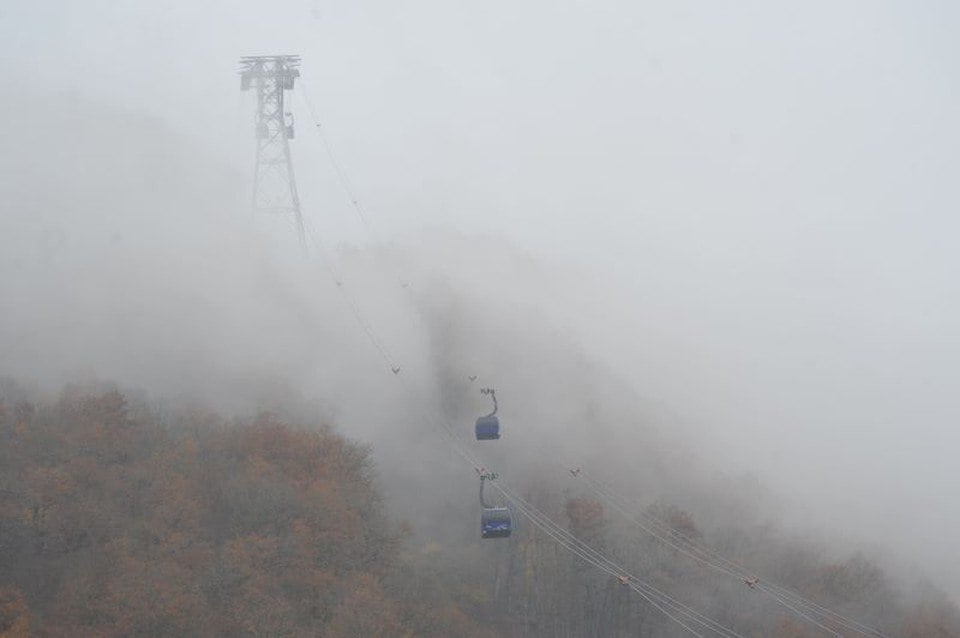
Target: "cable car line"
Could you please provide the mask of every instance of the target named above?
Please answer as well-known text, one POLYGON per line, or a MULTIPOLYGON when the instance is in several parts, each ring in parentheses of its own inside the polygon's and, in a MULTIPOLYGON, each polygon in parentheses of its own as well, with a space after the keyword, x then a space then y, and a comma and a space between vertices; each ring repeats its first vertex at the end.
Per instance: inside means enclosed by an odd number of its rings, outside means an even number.
MULTIPOLYGON (((604 562, 610 564, 603 570, 617 578, 628 577, 628 586, 670 618, 695 635, 702 636, 666 610, 664 606, 672 608, 686 618, 693 614, 692 621, 724 636, 740 637, 740 635, 725 628, 718 630, 710 625, 716 621, 698 619, 699 612, 694 611, 632 575, 623 573, 619 566, 597 552, 598 558, 588 558, 589 552, 579 549, 576 542, 571 543, 572 535, 537 510, 533 510, 548 523, 553 532, 549 535, 560 543, 559 538, 569 538, 560 545, 598 567, 604 562), (651 588, 645 592, 644 587, 651 588), (659 605, 654 599, 660 600, 659 605)), ((355 320, 395 376, 403 382, 406 389, 413 390, 398 373, 400 369, 390 352, 379 338, 371 325, 366 322, 359 305, 344 285, 342 277, 311 227, 308 234, 314 242, 330 275, 335 282, 342 298, 349 308, 355 320)), ((462 445, 450 426, 441 420, 436 422, 456 452, 476 469, 483 467, 462 445)), ((524 505, 518 507, 540 529, 546 531, 547 524, 530 511, 529 504, 519 499, 524 505)), ((833 631, 824 627, 807 615, 781 600, 779 596, 771 594, 774 598, 799 615, 829 632, 833 631)), ((498 407, 493 388, 485 388, 483 394, 490 394, 494 402, 494 410, 489 416, 494 418, 498 407)), ((519 496, 506 496, 513 503, 517 505, 519 496)), ((499 490, 505 489, 498 485, 499 490)))
MULTIPOLYGON (((702 636, 664 608, 672 608, 677 614, 722 636, 741 637, 737 633, 719 624, 623 570, 614 562, 592 549, 517 495, 509 493, 503 485, 494 486, 537 527, 580 558, 617 578, 693 635, 702 636)), ((885 634, 819 605, 783 587, 761 581, 755 583, 758 588, 801 617, 834 636, 842 635, 812 618, 811 613, 865 635, 887 638, 885 634)), ((704 565, 731 576, 748 579, 753 577, 738 565, 694 543, 660 521, 659 525, 668 530, 659 534, 644 526, 619 505, 614 507, 650 534, 704 565), (682 539, 674 542, 664 538, 663 533, 682 539)), ((311 229, 309 234, 317 246, 323 262, 355 320, 395 377, 410 391, 415 392, 399 374, 401 368, 373 328, 365 319, 359 305, 346 288, 338 270, 311 229)), ((377 237, 342 165, 335 155, 314 107, 301 81, 301 95, 307 107, 328 158, 361 223, 373 239, 377 237)), ((480 472, 483 466, 464 446, 449 424, 441 420, 433 422, 458 454, 480 472)), ((489 418, 496 420, 497 402, 493 389, 484 389, 482 393, 490 395, 494 403, 494 412, 477 420, 477 440, 486 440, 480 437, 480 420, 489 418)), ((589 477, 585 477, 589 485, 609 502, 615 502, 614 496, 602 492, 589 477)), ((575 478, 581 474, 582 469, 578 467, 569 471, 575 478)), ((490 478, 481 477, 481 504, 483 504, 483 483, 490 478)), ((477 376, 471 375, 468 380, 474 381, 477 376)), ((409 282, 400 282, 405 289, 409 282)), ((491 438, 499 438, 499 423, 496 436, 491 438)))
MULTIPOLYGON (((629 587, 672 620, 695 636, 705 638, 677 616, 678 615, 726 637, 741 638, 740 634, 725 629, 719 631, 710 626, 714 622, 625 571, 617 564, 591 548, 568 532, 522 498, 510 492, 503 485, 496 485, 497 489, 538 527, 565 548, 586 561, 618 579, 627 576, 629 587), (673 614, 667 608, 674 609, 673 614)), ((391 370, 396 367, 393 358, 377 336, 372 327, 364 319, 359 306, 342 282, 339 272, 314 232, 309 228, 308 236, 313 240, 327 270, 337 284, 338 291, 360 327, 391 370)), ((444 436, 458 455, 472 465, 478 473, 486 472, 482 463, 465 449, 452 427, 441 419, 432 419, 424 415, 427 422, 432 422, 444 436)), ((408 391, 416 393, 405 378, 397 377, 408 391)), ((498 407, 493 389, 487 388, 494 402, 493 417, 498 407)))
POLYGON ((375 231, 368 221, 366 213, 354 190, 345 170, 333 151, 332 146, 326 136, 322 123, 312 102, 306 90, 304 80, 301 76, 298 88, 303 100, 329 160, 339 181, 359 219, 362 224, 375 240, 377 239, 375 231))
MULTIPOLYGON (((580 542, 571 534, 516 495, 509 493, 503 485, 497 484, 496 488, 530 518, 538 528, 551 531, 550 536, 558 540, 563 547, 580 556, 609 574, 618 577, 627 575, 631 578, 630 587, 673 620, 696 636, 703 638, 702 634, 690 629, 688 625, 663 608, 682 609, 686 606, 633 576, 595 550, 585 551, 589 547, 580 542), (649 588, 646 592, 641 586, 649 588)), ((391 369, 396 366, 389 352, 377 337, 372 327, 365 322, 359 307, 345 286, 336 286, 358 324, 391 369)), ((451 426, 441 419, 436 420, 427 418, 427 422, 432 422, 450 443, 454 451, 477 470, 486 467, 464 448, 451 426)), ((322 261, 334 281, 340 281, 336 268, 328 258, 320 240, 311 231, 310 236, 323 256, 322 261)), ((395 375, 409 392, 416 392, 408 383, 405 377, 395 375)), ((684 611, 682 615, 696 619, 698 612, 684 611)), ((717 632, 721 635, 739 638, 739 634, 717 632)), ((713 621, 695 620, 708 627, 713 621)))

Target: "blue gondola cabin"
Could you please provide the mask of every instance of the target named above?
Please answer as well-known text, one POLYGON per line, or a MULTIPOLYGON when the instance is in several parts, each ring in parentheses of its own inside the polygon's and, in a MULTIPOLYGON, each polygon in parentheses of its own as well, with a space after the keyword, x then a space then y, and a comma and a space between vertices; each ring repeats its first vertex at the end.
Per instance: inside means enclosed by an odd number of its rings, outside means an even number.
POLYGON ((512 523, 509 510, 505 507, 495 507, 493 508, 486 508, 482 511, 481 524, 481 537, 485 539, 492 538, 504 538, 510 536, 512 529, 512 523))
POLYGON ((494 440, 500 438, 499 421, 497 417, 492 415, 478 418, 475 426, 476 440, 494 440))

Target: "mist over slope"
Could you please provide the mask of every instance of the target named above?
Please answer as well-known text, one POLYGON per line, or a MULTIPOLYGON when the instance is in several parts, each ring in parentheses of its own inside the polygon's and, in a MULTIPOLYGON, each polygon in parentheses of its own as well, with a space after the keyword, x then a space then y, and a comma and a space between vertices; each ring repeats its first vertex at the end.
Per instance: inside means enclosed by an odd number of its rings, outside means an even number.
POLYGON ((109 387, 71 386, 52 402, 5 382, 0 390, 0 635, 6 638, 89 635, 110 636, 202 635, 207 636, 344 636, 447 635, 454 624, 461 635, 493 636, 471 619, 448 592, 425 597, 412 586, 424 570, 416 555, 402 551, 403 527, 387 518, 368 450, 316 422, 307 427, 265 413, 252 420, 226 419, 199 409, 156 409, 109 387))
MULTIPOLYGON (((156 121, 70 96, 36 98, 22 127, 4 131, 0 190, 11 204, 0 218, 0 295, 8 302, 0 326, 0 372, 37 383, 40 392, 56 392, 65 381, 87 376, 114 380, 175 402, 199 402, 236 414, 280 406, 330 417, 350 435, 373 444, 392 514, 408 521, 420 540, 465 547, 476 540, 476 478, 451 455, 423 414, 438 411, 468 437, 473 417, 489 409, 478 387, 497 387, 505 438, 496 446, 474 446, 484 459, 536 493, 576 494, 576 485, 567 481, 567 466, 589 466, 645 506, 664 500, 695 513, 698 526, 706 532, 773 529, 766 540, 774 547, 811 539, 827 561, 845 559, 855 547, 885 565, 910 567, 899 580, 911 587, 924 574, 911 568, 922 557, 907 544, 879 552, 872 545, 900 540, 846 520, 843 538, 821 546, 829 521, 797 515, 798 504, 770 492, 764 465, 727 468, 711 455, 718 438, 709 422, 692 421, 675 401, 679 395, 697 402, 697 384, 680 393, 657 380, 657 369, 689 353, 653 343, 650 335, 669 335, 668 345, 698 338, 681 316, 674 331, 655 314, 618 316, 618 295, 630 294, 581 273, 576 264, 550 263, 500 237, 470 237, 446 230, 427 231, 401 245, 326 248, 342 269, 342 282, 391 351, 413 389, 398 383, 341 300, 335 282, 316 254, 304 258, 292 244, 264 234, 246 214, 247 193, 243 179, 189 150, 190 144, 156 121)), ((940 537, 938 548, 949 549, 952 541, 940 537)))
MULTIPOLYGON (((30 168, 25 174, 7 154, 10 198, 24 202, 4 215, 3 289, 5 298, 19 300, 3 320, 4 370, 54 393, 63 383, 87 376, 113 380, 179 401, 192 401, 240 413, 295 401, 342 421, 352 434, 375 443, 378 460, 389 472, 420 474, 400 480, 399 498, 434 486, 436 477, 417 458, 431 447, 434 461, 449 470, 457 466, 422 416, 436 407, 466 434, 477 413, 490 408, 477 392, 484 384, 498 387, 510 445, 487 448, 492 463, 510 460, 519 473, 533 474, 558 461, 632 468, 630 477, 647 486, 652 500, 672 487, 660 475, 672 464, 682 464, 687 484, 696 481, 690 453, 671 428, 668 409, 643 403, 625 380, 589 353, 575 323, 584 319, 578 305, 590 286, 572 267, 564 278, 500 237, 473 238, 442 230, 429 230, 411 243, 371 249, 343 247, 331 257, 343 262, 343 281, 417 390, 412 394, 393 377, 347 309, 314 246, 312 257, 302 257, 286 236, 265 236, 245 213, 247 191, 241 179, 188 151, 190 143, 155 121, 71 96, 37 98, 30 126, 10 132, 9 148, 29 148, 30 168), (34 127, 47 131, 37 143, 27 131, 34 127), (74 156, 59 150, 86 149, 74 156)), ((457 488, 442 496, 470 513, 475 504, 457 488)), ((468 473, 466 493, 475 491, 468 473)))
MULTIPOLYGON (((3 315, 0 338, 17 343, 0 357, 52 385, 83 370, 234 409, 303 393, 326 411, 364 413, 350 425, 374 430, 403 409, 402 393, 368 371, 378 360, 342 312, 321 265, 305 269, 288 243, 268 247, 247 215, 251 98, 237 90, 236 61, 240 54, 290 52, 304 56, 298 90, 309 96, 380 235, 423 265, 475 315, 474 281, 489 269, 500 239, 528 254, 483 302, 510 297, 510 281, 532 287, 511 298, 540 318, 511 315, 521 327, 554 325, 643 399, 645 427, 680 438, 708 465, 751 475, 780 496, 782 524, 794 530, 814 526, 857 547, 868 537, 899 551, 910 574, 926 571, 960 597, 956 544, 960 507, 956 494, 960 407, 955 395, 960 291, 956 256, 959 156, 960 8, 954 3, 815 2, 709 5, 699 2, 452 3, 435 0, 328 3, 317 0, 127 3, 7 0, 0 23, 6 71, 3 95, 1 285, 17 302, 3 315), (422 224, 434 224, 463 237, 423 236, 422 224), (540 280, 515 271, 547 271, 540 280)), ((300 100, 291 93, 297 135, 294 152, 305 212, 330 248, 345 239, 371 250, 354 219, 300 100)), ((356 294, 420 380, 432 378, 428 328, 443 319, 418 317, 425 303, 358 267, 347 274, 366 283, 356 294)), ((410 281, 413 293, 435 292, 425 281, 410 281)), ((554 385, 557 376, 542 370, 530 375, 554 385)), ((392 269, 395 258, 369 264, 392 269)))

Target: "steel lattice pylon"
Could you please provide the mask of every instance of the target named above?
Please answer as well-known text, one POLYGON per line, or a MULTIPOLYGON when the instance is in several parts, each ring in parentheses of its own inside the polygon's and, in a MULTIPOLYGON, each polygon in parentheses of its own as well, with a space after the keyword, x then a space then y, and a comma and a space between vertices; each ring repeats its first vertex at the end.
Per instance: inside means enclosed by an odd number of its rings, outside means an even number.
POLYGON ((300 57, 293 55, 272 56, 245 56, 240 59, 241 90, 252 90, 256 91, 255 134, 257 142, 253 186, 252 206, 255 212, 280 214, 292 219, 301 245, 306 246, 306 238, 291 156, 289 140, 294 137, 293 114, 285 110, 285 92, 293 90, 295 81, 299 76, 300 57))

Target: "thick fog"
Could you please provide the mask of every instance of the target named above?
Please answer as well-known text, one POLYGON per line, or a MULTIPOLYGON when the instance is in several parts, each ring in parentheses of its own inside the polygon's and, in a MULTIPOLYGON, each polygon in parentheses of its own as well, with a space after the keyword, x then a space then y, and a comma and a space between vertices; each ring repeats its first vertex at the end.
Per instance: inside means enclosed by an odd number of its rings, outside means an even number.
POLYGON ((319 256, 319 241, 346 289, 413 384, 449 417, 466 422, 487 406, 465 376, 494 385, 517 430, 514 456, 535 466, 536 449, 617 467, 660 492, 670 492, 672 477, 750 477, 779 496, 778 525, 884 551, 960 597, 957 533, 960 529, 956 365, 960 361, 957 208, 960 9, 949 3, 549 3, 349 2, 8 2, 0 10, 0 45, 5 71, 0 139, 0 372, 50 389, 85 375, 241 411, 295 399, 313 402, 346 433, 371 441, 384 465, 423 476, 417 406, 371 346, 319 256), (304 258, 283 219, 254 219, 249 209, 253 106, 235 74, 239 55, 295 52, 303 57, 301 90, 308 95, 370 221, 365 228, 332 168, 298 90, 292 106, 298 132, 292 148, 312 246, 304 258))

